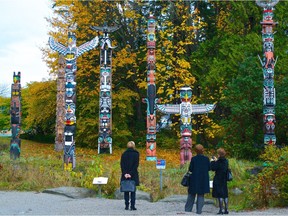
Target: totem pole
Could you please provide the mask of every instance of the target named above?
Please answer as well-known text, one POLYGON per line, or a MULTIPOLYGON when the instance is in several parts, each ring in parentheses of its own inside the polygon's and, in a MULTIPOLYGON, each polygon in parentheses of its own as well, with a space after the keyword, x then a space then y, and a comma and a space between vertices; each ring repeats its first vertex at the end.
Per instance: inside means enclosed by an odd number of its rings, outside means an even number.
POLYGON ((94 30, 103 32, 103 35, 99 37, 100 45, 100 89, 99 112, 99 126, 98 149, 98 154, 110 152, 108 153, 112 154, 112 90, 111 86, 112 82, 112 49, 116 47, 112 47, 112 41, 109 37, 109 33, 113 32, 120 28, 119 26, 112 27, 108 27, 106 22, 103 27, 93 26, 90 27, 94 30))
POLYGON ((191 104, 192 92, 191 87, 182 87, 180 90, 180 94, 181 104, 166 104, 162 105, 158 104, 156 105, 158 110, 163 113, 168 114, 181 114, 181 122, 180 131, 181 135, 180 144, 180 165, 183 166, 186 162, 190 162, 192 155, 191 151, 192 145, 192 141, 191 137, 192 133, 192 115, 198 114, 202 114, 210 112, 215 109, 215 104, 191 104))
POLYGON ((51 36, 49 39, 49 44, 52 50, 54 50, 65 56, 66 61, 65 74, 65 115, 64 120, 65 124, 64 129, 64 170, 70 171, 76 167, 75 145, 76 123, 76 117, 75 113, 76 109, 76 71, 77 73, 76 59, 84 53, 94 48, 98 45, 98 37, 96 37, 92 40, 83 44, 79 47, 76 46, 76 37, 73 33, 69 32, 68 35, 68 47, 67 47, 60 43, 55 41, 51 36))
POLYGON ((20 85, 21 78, 21 74, 19 71, 17 75, 14 71, 13 78, 13 83, 11 86, 11 105, 10 103, 11 109, 10 107, 11 122, 12 138, 10 144, 10 158, 15 160, 16 159, 20 157, 21 140, 20 140, 21 120, 21 83, 20 85))
POLYGON ((156 22, 155 17, 150 14, 148 21, 147 45, 147 98, 143 99, 143 102, 147 103, 147 115, 146 120, 147 124, 146 145, 146 161, 156 161, 156 103, 159 101, 156 97, 156 86, 155 82, 156 60, 155 52, 156 44, 156 38, 155 34, 156 22))
POLYGON ((275 116, 276 94, 274 86, 274 68, 277 61, 274 57, 274 35, 273 28, 277 23, 273 21, 273 7, 277 4, 279 0, 256 0, 257 5, 263 8, 263 21, 261 22, 262 28, 263 53, 263 60, 259 57, 263 72, 264 79, 263 86, 263 111, 264 133, 264 145, 274 145, 276 142, 275 129, 275 125, 276 121, 275 116))
POLYGON ((66 64, 65 59, 63 55, 61 55, 59 59, 59 66, 57 80, 57 88, 56 115, 56 128, 55 147, 55 151, 59 151, 63 150, 64 146, 64 138, 65 118, 65 70, 66 64))

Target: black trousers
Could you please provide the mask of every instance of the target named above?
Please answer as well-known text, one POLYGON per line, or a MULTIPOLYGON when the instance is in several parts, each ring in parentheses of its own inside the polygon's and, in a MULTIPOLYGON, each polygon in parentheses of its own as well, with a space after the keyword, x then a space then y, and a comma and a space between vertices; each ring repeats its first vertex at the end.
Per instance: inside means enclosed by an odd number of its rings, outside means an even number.
MULTIPOLYGON (((195 200, 196 194, 190 194, 188 193, 187 201, 186 202, 185 207, 185 211, 188 212, 192 212, 193 207, 195 200)), ((202 209, 204 205, 204 194, 198 195, 200 194, 197 194, 196 209, 196 214, 200 214, 202 213, 202 209)))
POLYGON ((130 199, 131 207, 135 207, 136 193, 137 192, 124 192, 124 198, 126 207, 127 206, 129 206, 129 197, 130 199))

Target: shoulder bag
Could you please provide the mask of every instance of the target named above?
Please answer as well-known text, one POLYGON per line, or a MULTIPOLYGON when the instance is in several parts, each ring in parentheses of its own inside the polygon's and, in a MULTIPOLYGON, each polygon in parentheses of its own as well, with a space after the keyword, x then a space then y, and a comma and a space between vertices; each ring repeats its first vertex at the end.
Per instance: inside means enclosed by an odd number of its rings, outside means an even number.
POLYGON ((125 179, 127 180, 122 180, 120 184, 120 191, 123 192, 135 192, 136 190, 136 186, 135 181, 130 179, 125 179))
POLYGON ((189 181, 191 173, 192 172, 187 172, 183 177, 181 181, 181 185, 185 187, 188 187, 189 185, 189 181))
POLYGON ((226 176, 227 174, 227 181, 232 181, 233 179, 233 175, 231 171, 232 170, 228 168, 227 171, 226 176))

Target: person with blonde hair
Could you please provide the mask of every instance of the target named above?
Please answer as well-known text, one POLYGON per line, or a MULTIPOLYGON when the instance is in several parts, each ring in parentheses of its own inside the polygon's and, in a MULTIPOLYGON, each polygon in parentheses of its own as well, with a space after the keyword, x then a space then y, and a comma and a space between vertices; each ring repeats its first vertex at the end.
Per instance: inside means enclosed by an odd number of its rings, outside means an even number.
POLYGON ((185 206, 185 211, 188 212, 192 212, 193 207, 195 200, 196 194, 197 196, 196 207, 196 211, 197 215, 202 213, 202 209, 204 205, 204 194, 210 192, 209 181, 209 177, 210 163, 209 158, 203 155, 204 151, 204 147, 200 144, 199 144, 195 146, 195 150, 197 154, 196 156, 192 157, 189 167, 189 172, 190 170, 191 174, 189 178, 188 195, 187 200, 185 206))
MULTIPOLYGON (((120 163, 122 175, 121 176, 121 181, 128 179, 134 180, 136 186, 139 186, 139 176, 138 172, 139 160, 139 152, 135 149, 135 145, 134 141, 129 141, 127 144, 127 150, 122 154, 120 163)), ((125 208, 125 210, 129 210, 129 196, 130 198, 130 203, 131 205, 130 210, 137 210, 135 207, 136 195, 136 191, 134 192, 124 192, 125 208)))
POLYGON ((228 196, 227 179, 228 161, 225 157, 226 153, 224 149, 223 148, 219 148, 218 150, 217 148, 218 159, 214 156, 212 157, 211 162, 211 170, 216 172, 213 181, 212 197, 217 198, 219 203, 219 212, 216 214, 229 214, 228 209, 228 196), (223 211, 223 201, 225 205, 225 209, 223 211))

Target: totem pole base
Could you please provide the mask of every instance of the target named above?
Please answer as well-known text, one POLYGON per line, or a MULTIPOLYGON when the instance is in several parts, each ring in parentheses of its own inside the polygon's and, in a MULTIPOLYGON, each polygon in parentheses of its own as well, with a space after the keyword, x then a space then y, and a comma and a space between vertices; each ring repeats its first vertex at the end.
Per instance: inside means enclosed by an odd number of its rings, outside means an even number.
POLYGON ((156 161, 157 159, 157 157, 148 157, 147 155, 146 160, 147 161, 156 161))
POLYGON ((64 163, 64 171, 72 171, 72 163, 67 163, 69 164, 64 163))
POLYGON ((112 148, 98 148, 98 154, 112 154, 112 148))
POLYGON ((14 145, 12 144, 10 148, 10 159, 15 160, 18 158, 20 158, 20 149, 18 145, 14 145))

